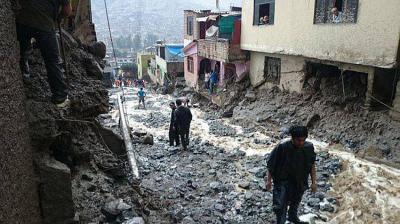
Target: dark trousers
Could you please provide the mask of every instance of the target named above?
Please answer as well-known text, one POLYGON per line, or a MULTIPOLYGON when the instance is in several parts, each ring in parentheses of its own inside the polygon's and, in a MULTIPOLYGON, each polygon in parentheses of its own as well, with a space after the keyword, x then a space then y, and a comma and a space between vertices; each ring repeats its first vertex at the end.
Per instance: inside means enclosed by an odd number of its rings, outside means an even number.
POLYGON ((175 146, 179 146, 180 144, 179 136, 176 130, 175 128, 175 130, 171 128, 170 127, 169 134, 169 140, 170 146, 174 146, 175 143, 175 146))
POLYGON ((185 149, 186 151, 188 144, 189 146, 189 137, 190 127, 186 128, 183 128, 179 130, 179 136, 184 150, 185 149))
POLYGON ((17 37, 20 44, 20 53, 21 57, 20 62, 21 67, 24 73, 29 73, 28 58, 28 50, 31 49, 31 39, 34 38, 41 52, 45 65, 47 73, 47 77, 51 92, 52 92, 53 98, 52 100, 57 103, 62 102, 66 99, 68 94, 66 85, 64 79, 62 63, 60 56, 58 44, 56 34, 54 31, 48 32, 43 31, 30 27, 21 24, 17 24, 17 37))
POLYGON ((298 208, 302 198, 304 191, 300 191, 296 190, 296 186, 288 181, 274 181, 273 196, 273 209, 277 217, 277 224, 285 224, 286 220, 288 205, 289 209, 288 213, 289 219, 297 219, 297 214, 298 208))

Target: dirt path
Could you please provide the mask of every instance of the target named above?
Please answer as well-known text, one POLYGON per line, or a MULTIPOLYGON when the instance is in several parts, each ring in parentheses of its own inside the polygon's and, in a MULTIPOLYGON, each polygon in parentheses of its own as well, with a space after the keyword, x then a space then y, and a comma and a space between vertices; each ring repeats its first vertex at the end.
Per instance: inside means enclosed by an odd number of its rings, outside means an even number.
MULTIPOLYGON (((190 150, 185 153, 175 147, 170 147, 168 143, 168 132, 170 112, 168 104, 173 98, 149 92, 146 98, 147 110, 137 109, 138 101, 135 88, 125 88, 126 101, 125 106, 128 114, 129 124, 135 131, 147 132, 154 135, 154 145, 136 145, 140 168, 143 175, 141 187, 153 193, 153 197, 164 209, 150 211, 148 223, 271 223, 274 219, 271 205, 273 196, 265 190, 263 179, 265 172, 265 157, 275 145, 285 137, 276 133, 276 127, 250 128, 231 125, 229 119, 220 119, 199 109, 192 109, 194 119, 192 124, 190 150)), ((349 172, 351 176, 359 174, 360 178, 358 191, 363 191, 375 186, 371 183, 367 186, 360 183, 371 173, 366 169, 355 169, 359 160, 355 158, 347 157, 340 153, 333 147, 317 141, 313 141, 318 151, 318 181, 319 191, 316 195, 306 191, 303 200, 301 214, 305 214, 302 218, 311 221, 316 217, 317 223, 325 221, 335 223, 362 223, 355 220, 362 220, 366 223, 391 223, 399 218, 388 214, 387 209, 399 209, 395 203, 398 192, 396 187, 384 188, 375 202, 371 202, 371 206, 379 206, 375 216, 361 216, 370 212, 369 208, 356 207, 353 203, 361 201, 352 198, 351 194, 357 189, 350 187, 343 189, 344 183, 350 183, 349 172), (341 159, 347 161, 344 171, 332 180, 328 179, 340 170, 341 159), (330 189, 334 189, 333 197, 327 195, 330 189), (373 217, 380 217, 381 222, 377 222, 373 217), (326 152, 332 149, 335 156, 326 152), (349 212, 349 207, 353 207, 353 212, 349 212), (337 205, 340 200, 341 207, 337 205)), ((397 183, 400 179, 395 170, 388 180, 379 182, 381 184, 397 183)), ((353 194, 357 197, 366 196, 361 194, 353 194)), ((377 169, 374 174, 379 175, 377 169)))

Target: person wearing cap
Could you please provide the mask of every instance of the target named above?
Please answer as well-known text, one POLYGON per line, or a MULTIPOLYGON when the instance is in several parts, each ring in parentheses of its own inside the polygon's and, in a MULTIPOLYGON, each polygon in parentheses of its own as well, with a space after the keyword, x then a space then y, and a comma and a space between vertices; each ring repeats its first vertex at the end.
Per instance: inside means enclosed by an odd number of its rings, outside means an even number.
POLYGON ((268 158, 267 166, 268 170, 268 174, 265 178, 266 186, 267 190, 270 191, 273 183, 273 211, 275 212, 277 219, 277 224, 282 224, 286 223, 287 209, 289 206, 288 215, 288 221, 297 224, 308 223, 300 221, 297 214, 300 203, 304 192, 308 187, 308 179, 311 175, 311 190, 314 194, 317 190, 316 179, 316 165, 315 167, 316 156, 313 144, 306 141, 308 134, 307 127, 301 126, 292 126, 289 131, 291 139, 276 146, 268 158))
POLYGON ((171 114, 170 124, 169 133, 169 140, 170 146, 174 146, 174 142, 176 147, 180 145, 179 136, 177 132, 177 128, 175 120, 176 120, 175 115, 176 106, 174 102, 171 102, 169 105, 172 111, 171 114))

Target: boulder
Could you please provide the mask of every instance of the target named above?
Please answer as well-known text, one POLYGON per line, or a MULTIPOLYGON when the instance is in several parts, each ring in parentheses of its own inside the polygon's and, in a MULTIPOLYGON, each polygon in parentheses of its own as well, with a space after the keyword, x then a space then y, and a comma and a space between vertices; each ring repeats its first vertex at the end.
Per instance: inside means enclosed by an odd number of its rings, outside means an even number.
POLYGON ((102 59, 105 58, 106 54, 106 45, 102 42, 97 42, 90 44, 88 47, 89 52, 91 53, 98 58, 102 59))
POLYGON ((113 199, 115 200, 108 201, 101 210, 101 211, 106 217, 106 218, 108 221, 112 221, 116 219, 118 215, 119 215, 124 211, 131 209, 131 206, 127 204, 122 200, 124 199, 113 199))
POLYGON ((154 143, 153 135, 149 134, 145 136, 144 136, 143 140, 143 144, 151 145, 155 144, 154 143))
POLYGON ((38 163, 38 168, 40 179, 40 187, 39 189, 41 204, 43 219, 43 223, 47 224, 60 223, 67 223, 71 222, 74 218, 75 214, 74 209, 74 204, 72 199, 71 180, 71 172, 69 168, 64 164, 50 157, 44 156, 38 163))
POLYGON ((141 217, 137 217, 130 219, 122 223, 125 224, 145 224, 145 222, 143 218, 141 217))

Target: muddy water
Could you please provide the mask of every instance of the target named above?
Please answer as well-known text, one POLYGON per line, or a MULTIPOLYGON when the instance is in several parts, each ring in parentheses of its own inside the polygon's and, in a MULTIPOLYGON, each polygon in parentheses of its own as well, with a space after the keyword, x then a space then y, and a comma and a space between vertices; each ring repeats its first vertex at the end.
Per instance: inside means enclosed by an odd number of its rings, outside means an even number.
MULTIPOLYGON (((327 221, 313 220, 315 215, 311 214, 303 216, 302 219, 317 223, 376 223, 389 224, 400 223, 400 171, 385 165, 378 164, 357 158, 352 154, 347 152, 341 145, 329 145, 315 139, 311 139, 317 150, 326 151, 341 158, 343 161, 343 171, 335 177, 331 178, 332 188, 330 194, 338 199, 339 203, 335 213, 319 214, 319 216, 325 217, 327 221)), ((209 123, 204 119, 205 113, 199 109, 191 109, 194 116, 191 131, 191 135, 199 138, 203 141, 211 142, 215 145, 228 151, 238 149, 245 151, 247 155, 264 155, 270 152, 277 142, 270 138, 266 133, 261 126, 255 131, 249 134, 244 132, 244 127, 232 125, 229 119, 221 120, 223 124, 236 130, 236 136, 217 136, 211 133, 209 123), (275 143, 268 145, 254 143, 254 138, 270 140, 275 143)), ((155 140, 159 138, 167 138, 168 131, 165 126, 149 125, 139 121, 135 118, 142 116, 148 116, 161 117, 168 120, 170 116, 170 110, 168 107, 168 103, 173 100, 170 96, 164 96, 149 92, 145 102, 150 106, 147 110, 137 109, 138 104, 136 94, 137 89, 129 88, 125 88, 126 101, 125 106, 128 116, 130 126, 136 130, 141 129, 149 132, 156 136, 155 140)))

